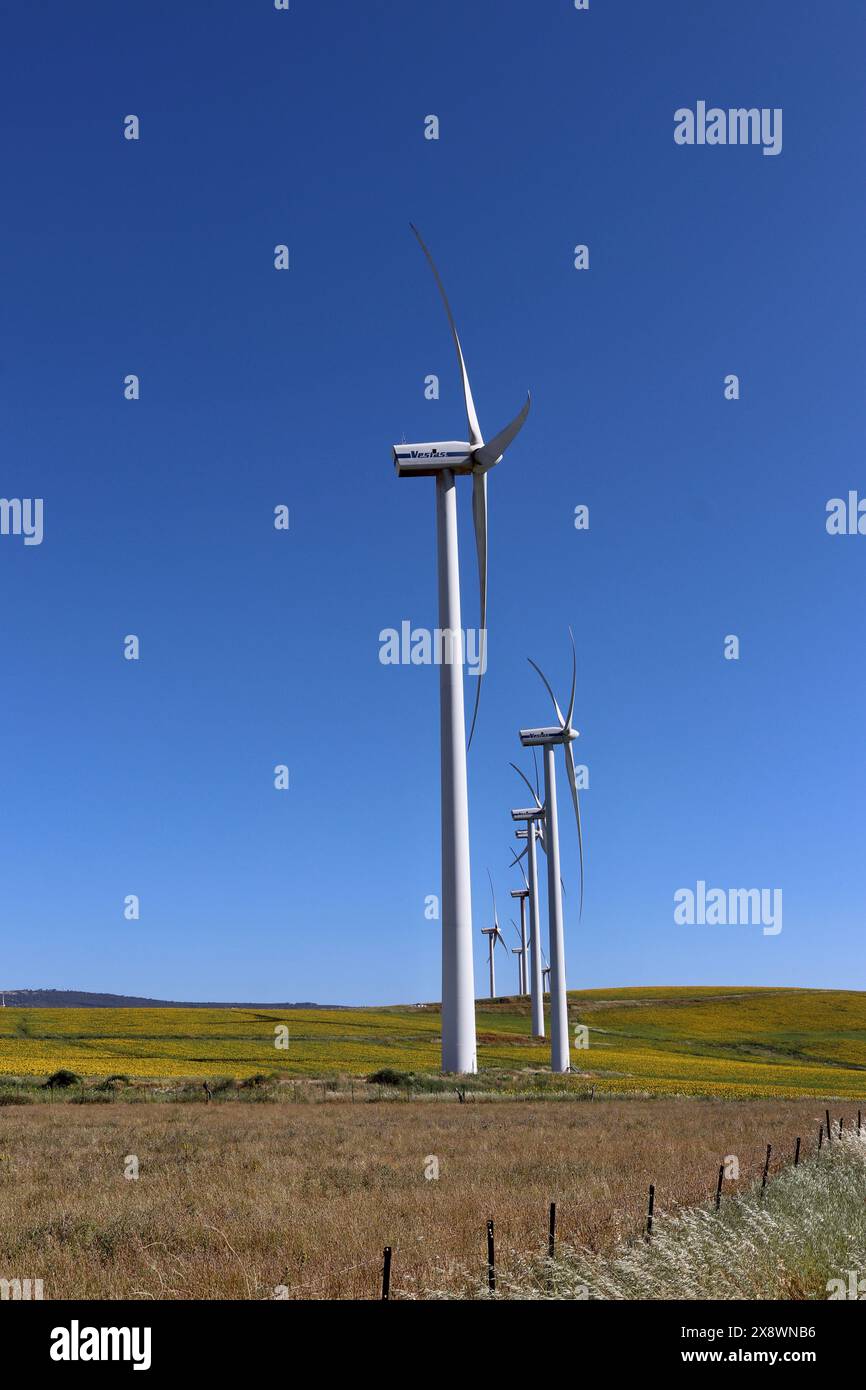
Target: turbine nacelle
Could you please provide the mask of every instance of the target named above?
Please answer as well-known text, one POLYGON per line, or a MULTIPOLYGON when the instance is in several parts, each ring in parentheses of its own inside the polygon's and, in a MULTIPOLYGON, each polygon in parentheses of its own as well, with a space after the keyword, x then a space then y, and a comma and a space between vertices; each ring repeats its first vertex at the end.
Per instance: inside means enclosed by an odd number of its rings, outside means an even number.
POLYGON ((514 821, 538 821, 543 820, 545 816, 545 812, 543 807, 535 807, 531 808, 521 808, 511 810, 511 816, 514 821))
POLYGON ((410 476, 429 477, 447 470, 457 474, 471 474, 473 470, 472 445, 463 441, 439 441, 433 442, 393 445, 392 452, 398 477, 410 476))
POLYGON ((551 746, 570 743, 579 737, 579 732, 570 726, 563 728, 559 726, 523 729, 519 730, 519 737, 523 746, 551 746))
POLYGON ((510 896, 514 899, 520 899, 528 897, 529 893, 528 888, 520 888, 522 889, 510 890, 510 896))
POLYGON ((481 934, 491 938, 493 946, 498 942, 505 946, 504 938, 499 927, 495 926, 491 928, 481 928, 481 934))

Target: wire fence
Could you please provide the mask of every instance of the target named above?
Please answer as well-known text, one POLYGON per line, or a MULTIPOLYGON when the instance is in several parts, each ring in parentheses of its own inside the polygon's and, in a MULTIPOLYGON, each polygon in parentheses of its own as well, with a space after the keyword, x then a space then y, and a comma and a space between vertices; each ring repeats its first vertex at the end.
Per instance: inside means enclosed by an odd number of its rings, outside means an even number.
MULTIPOLYGON (((539 1283, 543 1287, 545 1267, 551 1268, 556 1256, 557 1244, 568 1244, 562 1239, 561 1209, 555 1201, 548 1207, 546 1232, 539 1232, 539 1246, 533 1253, 498 1238, 493 1218, 467 1226, 450 1228, 450 1234, 470 1245, 476 1242, 479 1253, 477 1266, 469 1274, 477 1274, 479 1292, 483 1292, 485 1281, 488 1295, 495 1296, 497 1289, 497 1271, 517 1267, 525 1268, 528 1262, 536 1263, 539 1283)), ((367 1272, 366 1286, 369 1298, 387 1301, 418 1296, 412 1280, 400 1276, 401 1246, 397 1243, 383 1247, 381 1254, 344 1265, 330 1265, 319 1276, 279 1287, 286 1291, 277 1296, 295 1299, 313 1289, 331 1291, 349 1276, 363 1270, 367 1272)), ((862 1110, 858 1109, 856 1117, 831 1117, 828 1109, 809 1150, 807 1139, 802 1135, 793 1136, 784 1154, 768 1143, 760 1166, 750 1173, 751 1181, 756 1185, 760 1174, 760 1190, 764 1192, 771 1177, 818 1156, 826 1144, 830 1145, 845 1133, 863 1134, 862 1110)), ((744 1190, 747 1174, 731 1176, 722 1162, 708 1189, 708 1198, 718 1211, 732 1183, 736 1183, 736 1192, 744 1190)), ((656 1184, 650 1184, 643 1232, 645 1241, 652 1240, 654 1223, 661 1214, 656 1201, 656 1184)))

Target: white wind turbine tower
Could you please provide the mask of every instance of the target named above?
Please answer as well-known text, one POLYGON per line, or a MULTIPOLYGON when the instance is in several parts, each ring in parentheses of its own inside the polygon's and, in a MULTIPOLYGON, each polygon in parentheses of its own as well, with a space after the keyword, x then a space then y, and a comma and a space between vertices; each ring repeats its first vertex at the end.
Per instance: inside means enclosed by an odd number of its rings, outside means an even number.
POLYGON ((520 855, 515 855, 513 862, 520 867, 528 894, 530 918, 530 968, 531 1030, 534 1037, 541 1038, 545 1037, 545 1027, 543 1001, 542 959, 536 843, 539 838, 544 848, 543 827, 545 813, 537 792, 518 766, 511 764, 524 781, 532 794, 535 803, 533 807, 512 809, 511 814, 514 821, 524 823, 526 828, 516 832, 517 838, 526 838, 527 845, 520 855), (524 854, 528 855, 529 875, 528 881, 520 862, 524 854))
POLYGON ((518 996, 524 996, 527 992, 527 946, 525 932, 525 925, 522 933, 514 919, 510 919, 518 940, 518 947, 512 948, 512 953, 518 957, 518 996))
POLYGON ((551 697, 558 720, 558 726, 521 729, 519 735, 523 746, 540 746, 544 750, 546 841, 548 876, 549 939, 551 966, 551 1067, 553 1072, 566 1072, 570 1069, 563 917, 559 860, 559 838, 555 770, 555 750, 558 745, 563 745, 566 768, 576 817, 580 863, 580 916, 582 916, 584 881, 582 836, 574 761, 571 744, 579 735, 572 725, 576 680, 576 655, 573 636, 569 628, 573 653, 573 679, 567 715, 563 716, 549 683, 540 668, 530 659, 530 663, 538 673, 551 697))
POLYGON ((526 904, 529 893, 528 887, 524 885, 523 889, 511 890, 510 897, 519 901, 520 905, 520 925, 519 929, 515 926, 521 942, 521 964, 523 975, 523 982, 521 993, 525 994, 529 993, 528 982, 529 978, 528 965, 528 944, 526 920, 526 904))
MULTIPOLYGON (((469 834, 458 547, 456 475, 472 475, 472 500, 479 575, 480 603, 479 653, 483 664, 486 654, 487 557, 487 473, 498 462, 523 425, 529 410, 529 398, 515 419, 486 444, 481 433, 462 350, 450 306, 434 262, 417 229, 412 227, 432 270, 445 307, 457 355, 467 418, 469 440, 393 446, 393 456, 398 477, 435 477, 436 493, 439 621, 443 644, 440 677, 442 883, 440 908, 442 927, 442 1070, 464 1074, 477 1071, 469 834)), ((479 672, 469 743, 474 731, 480 698, 481 676, 479 672)))
MULTIPOLYGON (((543 977, 550 971, 542 971, 541 921, 538 897, 537 842, 547 852, 545 833, 545 809, 539 797, 538 770, 535 765, 535 787, 516 764, 510 764, 526 784, 536 804, 532 807, 512 809, 512 820, 523 823, 526 828, 515 831, 515 838, 527 841, 522 851, 513 857, 512 864, 520 867, 525 886, 529 889, 531 966, 532 1034, 538 1038, 545 1038, 545 1025, 543 995, 547 992, 543 977), (529 871, 528 881, 521 864, 524 855, 528 855, 529 871)), ((560 875, 561 893, 565 896, 565 887, 560 875)))
POLYGON ((536 844, 544 814, 543 808, 519 808, 511 812, 513 819, 526 821, 526 830, 516 832, 517 837, 526 838, 529 864, 529 876, 528 880, 519 861, 522 855, 512 861, 520 867, 525 883, 523 903, 528 900, 529 906, 529 926, 528 949, 529 955, 528 986, 531 1002, 531 1032, 535 1038, 545 1038, 541 956, 541 939, 536 844))
POLYGON ((518 965, 518 989, 516 993, 519 998, 523 993, 523 965, 521 947, 511 948, 511 953, 518 957, 517 963, 518 965))
POLYGON ((507 950, 504 939, 499 926, 492 880, 492 877, 490 883, 493 900, 493 926, 489 928, 481 928, 482 934, 488 937, 488 953, 489 977, 490 999, 496 998, 495 986, 495 968, 494 953, 497 940, 507 950))

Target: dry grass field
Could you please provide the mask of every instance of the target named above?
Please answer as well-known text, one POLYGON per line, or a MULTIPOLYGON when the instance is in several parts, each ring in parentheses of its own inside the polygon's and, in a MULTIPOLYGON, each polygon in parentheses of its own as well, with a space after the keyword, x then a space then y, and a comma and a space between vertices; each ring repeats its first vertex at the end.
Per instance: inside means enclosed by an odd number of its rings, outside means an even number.
MULTIPOLYGON (((382 1246, 394 1247, 393 1290, 396 1297, 476 1292, 483 1278, 486 1218, 495 1218, 498 1267, 504 1284, 545 1251, 548 1203, 557 1201, 561 1241, 604 1251, 642 1227, 648 1184, 654 1181, 659 1214, 709 1199, 724 1155, 738 1156, 743 1188, 759 1180, 767 1143, 773 1144, 773 1167, 790 1162, 795 1134, 803 1134, 805 1157, 811 1156, 824 1106, 816 1101, 629 1100, 475 1103, 461 1105, 428 1100, 332 1101, 302 1105, 176 1104, 33 1105, 0 1107, 0 1278, 43 1278, 46 1298, 268 1299, 284 1284, 291 1298, 371 1298, 377 1295, 382 1246), (138 1158, 138 1180, 123 1176, 130 1155, 138 1158), (436 1158, 439 1179, 426 1178, 436 1158)), ((832 1115, 857 1118, 849 1102, 833 1101, 832 1115)))

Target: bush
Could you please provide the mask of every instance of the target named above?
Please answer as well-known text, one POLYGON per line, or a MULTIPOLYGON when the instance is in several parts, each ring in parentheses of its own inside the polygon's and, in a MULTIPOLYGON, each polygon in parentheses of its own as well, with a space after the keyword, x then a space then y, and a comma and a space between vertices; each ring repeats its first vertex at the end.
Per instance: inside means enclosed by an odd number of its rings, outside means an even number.
POLYGON ((78 1074, 66 1069, 59 1069, 50 1075, 44 1083, 46 1088, 66 1088, 81 1084, 81 1078, 78 1074))
POLYGON ((132 1085, 130 1078, 125 1075, 119 1074, 113 1074, 106 1078, 97 1085, 96 1090, 102 1092, 107 1092, 114 1091, 132 1085))
POLYGON ((410 1077, 405 1073, 400 1072, 390 1068, 384 1068, 369 1075, 366 1079, 368 1084, 375 1084, 389 1086, 398 1086, 410 1084, 410 1077))

